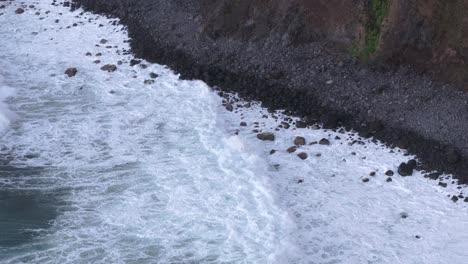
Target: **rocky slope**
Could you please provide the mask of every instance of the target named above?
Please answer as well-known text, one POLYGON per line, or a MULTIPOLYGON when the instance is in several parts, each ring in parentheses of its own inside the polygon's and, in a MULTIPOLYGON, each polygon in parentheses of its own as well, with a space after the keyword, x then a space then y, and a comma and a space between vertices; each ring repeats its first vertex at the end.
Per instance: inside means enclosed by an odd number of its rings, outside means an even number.
POLYGON ((149 1, 145 0, 77 0, 73 6, 80 4, 93 11, 118 16, 129 27, 133 50, 136 55, 155 62, 166 64, 180 72, 183 77, 202 79, 211 85, 238 92, 244 97, 259 100, 272 109, 287 109, 304 117, 305 124, 319 121, 330 127, 343 126, 356 129, 364 136, 374 136, 390 144, 408 149, 419 156, 428 168, 455 174, 464 183, 468 182, 468 122, 468 96, 463 91, 436 81, 440 78, 449 78, 456 84, 463 86, 466 73, 464 59, 464 18, 461 11, 465 1, 390 1, 378 0, 366 1, 280 0, 226 1, 200 0, 196 1, 168 0, 149 1))

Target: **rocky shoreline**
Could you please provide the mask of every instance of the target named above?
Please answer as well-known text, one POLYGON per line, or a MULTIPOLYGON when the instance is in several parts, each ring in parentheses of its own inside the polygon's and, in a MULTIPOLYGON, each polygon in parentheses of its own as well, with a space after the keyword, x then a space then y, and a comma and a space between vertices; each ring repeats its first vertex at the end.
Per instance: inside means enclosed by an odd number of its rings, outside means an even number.
POLYGON ((449 86, 432 80, 408 66, 393 66, 362 63, 348 54, 339 52, 335 46, 326 41, 318 41, 294 46, 281 36, 271 36, 264 38, 235 38, 220 29, 210 31, 203 27, 201 18, 207 11, 201 3, 188 3, 168 0, 154 1, 132 1, 78 0, 71 4, 73 10, 82 4, 87 10, 119 17, 124 24, 128 26, 133 51, 135 55, 156 63, 165 64, 179 72, 184 79, 200 79, 212 86, 217 86, 226 91, 239 93, 242 98, 258 100, 269 109, 286 109, 289 113, 301 116, 303 121, 295 123, 298 128, 320 122, 327 128, 343 127, 356 130, 364 137, 374 137, 389 145, 406 149, 412 154, 416 154, 421 163, 418 167, 429 172, 435 170, 437 174, 426 174, 435 179, 442 173, 452 173, 463 185, 468 182, 468 95, 449 86))

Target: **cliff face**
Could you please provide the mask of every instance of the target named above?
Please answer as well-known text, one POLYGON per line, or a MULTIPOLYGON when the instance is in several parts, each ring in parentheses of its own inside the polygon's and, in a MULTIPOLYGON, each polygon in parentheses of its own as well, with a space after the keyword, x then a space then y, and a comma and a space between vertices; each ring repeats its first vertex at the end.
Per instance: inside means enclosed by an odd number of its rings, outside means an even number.
POLYGON ((346 1, 334 0, 257 0, 250 1, 236 0, 220 0, 218 1, 203 1, 202 6, 209 7, 203 9, 201 18, 203 31, 213 37, 232 37, 245 40, 266 39, 276 39, 286 45, 298 45, 320 40, 330 41, 339 47, 351 51, 358 57, 390 63, 395 65, 404 64, 416 65, 421 70, 464 87, 468 88, 468 17, 466 13, 468 6, 468 0, 418 0, 414 1, 400 0, 350 0, 346 1))

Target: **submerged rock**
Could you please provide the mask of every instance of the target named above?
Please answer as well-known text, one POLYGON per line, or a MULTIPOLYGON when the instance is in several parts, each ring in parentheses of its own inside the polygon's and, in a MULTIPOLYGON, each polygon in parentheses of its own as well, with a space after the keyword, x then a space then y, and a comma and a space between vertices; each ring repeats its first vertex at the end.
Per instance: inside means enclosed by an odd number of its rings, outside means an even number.
POLYGON ((65 74, 69 77, 74 77, 77 73, 78 72, 76 68, 68 68, 67 70, 66 68, 65 74))
POLYGON ((260 140, 265 141, 274 141, 275 139, 275 135, 273 133, 269 132, 265 132, 257 134, 257 138, 260 140))

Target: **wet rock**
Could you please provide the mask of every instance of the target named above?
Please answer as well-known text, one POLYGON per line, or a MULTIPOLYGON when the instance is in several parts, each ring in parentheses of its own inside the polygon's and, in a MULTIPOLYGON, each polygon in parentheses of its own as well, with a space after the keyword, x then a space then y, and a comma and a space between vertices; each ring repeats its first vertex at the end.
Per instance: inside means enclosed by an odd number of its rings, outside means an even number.
POLYGON ((306 141, 304 137, 298 136, 297 136, 294 141, 294 144, 298 146, 301 146, 306 145, 306 141))
POLYGON ((467 196, 464 200, 464 202, 467 202, 468 204, 468 198, 467 196))
POLYGON ((274 154, 275 152, 276 154, 276 150, 273 149, 270 151, 270 155, 274 154))
POLYGON ((308 154, 304 152, 302 152, 297 155, 300 159, 304 160, 308 158, 308 154))
POLYGON ((241 121, 240 126, 245 126, 243 127, 247 126, 247 123, 246 122, 242 122, 241 121))
POLYGON ((94 62, 93 60, 93 63, 98 64, 102 61, 99 60, 95 60, 94 62))
POLYGON ((66 68, 65 74, 69 77, 74 77, 77 73, 78 72, 76 68, 68 68, 67 70, 66 68))
POLYGON ((106 44, 108 41, 105 39, 101 39, 100 42, 102 44, 106 44))
POLYGON ((459 199, 458 197, 454 195, 454 196, 451 197, 451 200, 456 203, 459 199))
POLYGON ((96 56, 98 57, 103 55, 102 54, 102 53, 96 53, 95 57, 96 56))
POLYGON ((292 153, 296 151, 297 150, 297 146, 292 146, 288 148, 287 151, 288 153, 292 153))
POLYGON ((227 111, 228 111, 232 112, 233 110, 234 109, 232 104, 227 104, 225 107, 227 111))
POLYGON ((303 179, 299 179, 297 183, 303 183, 305 181, 303 179))
POLYGON ((392 182, 393 181, 392 178, 388 177, 386 180, 386 182, 392 182))
POLYGON ((401 176, 405 177, 408 176, 412 176, 414 170, 416 166, 416 162, 415 160, 411 160, 406 163, 405 162, 401 163, 399 167, 398 168, 398 172, 401 176))
POLYGON ((327 139, 324 138, 320 140, 319 143, 321 145, 330 145, 330 141, 327 139))
POLYGON ((376 174, 376 172, 372 172, 371 171, 370 176, 374 177, 376 174))
POLYGON ((366 183, 370 181, 370 179, 368 178, 364 178, 363 177, 362 182, 366 183))
POLYGON ((257 134, 257 138, 260 140, 265 141, 274 141, 275 139, 275 135, 273 133, 269 132, 265 132, 257 134))
POLYGON ((447 187, 447 183, 441 182, 439 182, 438 185, 445 188, 447 187))
POLYGON ((111 64, 107 64, 103 66, 100 69, 104 71, 111 72, 113 72, 117 70, 117 67, 115 65, 111 64))
POLYGON ((155 73, 152 72, 149 74, 151 79, 152 77, 154 79, 159 77, 159 75, 155 73))
POLYGON ((16 9, 15 12, 16 14, 20 14, 24 13, 24 9, 20 8, 16 9))
POLYGON ((130 59, 130 66, 132 66, 132 67, 136 65, 141 63, 141 60, 136 60, 132 59, 131 61, 130 59))
POLYGON ((88 52, 84 55, 88 56, 92 56, 93 55, 89 52, 88 52))
POLYGON ((393 176, 394 174, 395 173, 391 170, 389 170, 384 174, 387 176, 393 176))
POLYGON ((153 80, 145 80, 144 83, 146 85, 150 85, 155 83, 155 81, 153 80))

